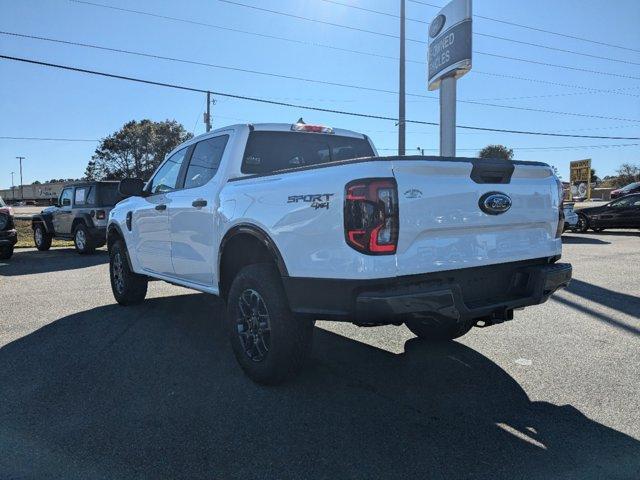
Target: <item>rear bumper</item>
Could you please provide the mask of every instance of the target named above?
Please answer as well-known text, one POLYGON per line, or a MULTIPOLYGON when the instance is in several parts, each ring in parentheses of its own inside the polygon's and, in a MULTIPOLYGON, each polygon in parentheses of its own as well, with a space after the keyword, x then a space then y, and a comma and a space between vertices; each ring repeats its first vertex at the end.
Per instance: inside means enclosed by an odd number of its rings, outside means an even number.
POLYGON ((14 246, 17 242, 17 233, 15 229, 11 229, 13 230, 0 231, 0 246, 14 246))
POLYGON ((545 302, 555 291, 568 285, 572 274, 572 265, 563 263, 548 263, 547 259, 535 260, 402 277, 373 280, 314 279, 285 277, 283 281, 291 309, 296 315, 309 318, 348 321, 365 324, 397 323, 426 316, 435 316, 458 321, 483 319, 494 323, 512 318, 514 309, 545 302))

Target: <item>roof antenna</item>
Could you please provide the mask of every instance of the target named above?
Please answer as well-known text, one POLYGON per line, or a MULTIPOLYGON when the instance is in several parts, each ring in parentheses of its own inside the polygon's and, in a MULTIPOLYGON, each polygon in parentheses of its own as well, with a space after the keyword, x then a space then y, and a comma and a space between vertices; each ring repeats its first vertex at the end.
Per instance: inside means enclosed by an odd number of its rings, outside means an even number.
POLYGON ((301 116, 297 122, 297 124, 305 124, 305 123, 302 117, 301 116))

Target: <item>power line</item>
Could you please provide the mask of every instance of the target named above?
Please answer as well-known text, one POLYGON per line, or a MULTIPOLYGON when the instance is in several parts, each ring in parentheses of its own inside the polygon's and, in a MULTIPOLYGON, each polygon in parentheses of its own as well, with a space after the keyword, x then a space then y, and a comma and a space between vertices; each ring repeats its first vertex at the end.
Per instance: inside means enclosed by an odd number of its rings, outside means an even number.
MULTIPOLYGON (((627 60, 619 59, 570 50, 562 48, 539 44, 540 43, 529 42, 507 37, 479 32, 474 30, 473 35, 485 37, 539 48, 598 59, 626 64, 636 65, 640 65, 640 63, 627 60)), ((399 18, 399 15, 349 4, 334 0, 318 0, 324 2, 366 12, 390 17, 399 18)), ((406 17, 406 20, 420 23, 429 26, 429 22, 413 18, 406 17)))
MULTIPOLYGON (((492 21, 517 27, 539 32, 563 37, 595 44, 640 53, 640 50, 632 48, 605 42, 602 42, 586 38, 568 34, 557 32, 508 21, 491 17, 473 14, 474 17, 492 21)), ((413 3, 432 7, 440 9, 442 6, 437 5, 417 0, 408 0, 413 3)))
MULTIPOLYGON (((265 8, 229 0, 218 0, 220 2, 243 7, 259 11, 292 18, 356 31, 395 39, 399 39, 398 35, 379 32, 317 19, 275 10, 265 8)), ((588 69, 580 67, 575 67, 545 62, 541 62, 523 58, 515 57, 480 51, 473 51, 474 54, 490 56, 498 58, 506 59, 556 68, 560 68, 595 74, 636 80, 640 80, 640 77, 588 69)), ((406 41, 427 45, 426 41, 406 37, 406 41)), ((69 0, 78 3, 85 3, 80 0, 69 0)))
MULTIPOLYGON (((379 115, 345 111, 277 101, 261 98, 210 90, 163 82, 156 81, 92 70, 12 56, 0 55, 0 59, 3 59, 82 73, 152 85, 200 93, 210 93, 214 95, 267 104, 349 116, 397 122, 397 118, 379 115)), ((463 125, 456 125, 457 128, 464 129, 515 134, 556 137, 625 140, 640 140, 640 137, 623 137, 579 135, 504 129, 463 125)), ((415 120, 406 120, 407 123, 436 126, 440 124, 434 122, 415 120)))
MULTIPOLYGON (((229 66, 165 56, 129 50, 113 48, 98 45, 79 42, 74 42, 38 36, 13 33, 0 30, 0 34, 51 42, 118 53, 176 62, 257 75, 286 79, 345 88, 397 95, 397 91, 344 83, 295 76, 229 66)), ((640 122, 640 120, 581 113, 559 111, 490 103, 480 101, 459 99, 459 103, 469 104, 488 107, 532 112, 604 120, 609 120, 633 122, 640 122)), ((437 96, 412 93, 407 93, 407 96, 434 100, 438 100, 437 96)))
MULTIPOLYGON (((235 33, 288 42, 307 46, 323 48, 346 53, 351 53, 360 55, 397 61, 398 57, 370 52, 334 46, 332 45, 290 38, 233 28, 197 21, 182 18, 163 15, 149 12, 118 7, 80 0, 68 0, 75 3, 118 11, 126 13, 136 14, 166 20, 201 26, 235 33)), ((525 77, 473 70, 472 74, 484 75, 530 82, 585 90, 591 93, 608 93, 620 95, 637 96, 622 92, 623 89, 608 90, 550 81, 525 77)), ((407 63, 417 64, 424 66, 425 60, 417 60, 407 59, 407 63)))
MULTIPOLYGON (((611 144, 591 145, 569 146, 559 146, 537 147, 508 147, 514 150, 542 151, 545 150, 574 150, 598 148, 622 148, 636 146, 640 146, 637 142, 632 144, 611 144)), ((477 148, 459 148, 456 150, 465 151, 480 151, 483 147, 477 148)), ((375 148, 379 151, 397 151, 397 148, 375 148)), ((421 148, 421 150, 430 151, 438 151, 438 148, 421 148)))
POLYGON ((93 139, 82 139, 60 138, 36 137, 20 137, 4 136, 0 136, 0 140, 18 140, 41 141, 54 141, 77 142, 99 142, 99 140, 93 139))

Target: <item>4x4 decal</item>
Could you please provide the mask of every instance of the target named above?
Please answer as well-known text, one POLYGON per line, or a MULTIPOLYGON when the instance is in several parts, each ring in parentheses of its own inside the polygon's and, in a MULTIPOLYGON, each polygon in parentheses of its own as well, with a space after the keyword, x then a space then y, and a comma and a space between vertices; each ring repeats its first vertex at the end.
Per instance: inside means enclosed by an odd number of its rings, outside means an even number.
POLYGON ((323 194, 317 194, 295 195, 289 195, 287 203, 297 203, 302 202, 311 204, 310 206, 316 210, 322 208, 329 209, 330 203, 330 198, 335 194, 331 193, 327 193, 323 194))

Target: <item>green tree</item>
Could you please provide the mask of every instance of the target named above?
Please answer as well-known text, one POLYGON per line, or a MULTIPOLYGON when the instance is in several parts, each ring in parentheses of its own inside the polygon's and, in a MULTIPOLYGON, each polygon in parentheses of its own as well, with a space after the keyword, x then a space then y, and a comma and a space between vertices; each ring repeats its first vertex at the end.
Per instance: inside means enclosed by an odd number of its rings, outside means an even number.
POLYGON ((101 140, 85 171, 85 178, 92 180, 114 180, 137 177, 146 180, 171 150, 181 143, 191 138, 192 134, 188 133, 181 124, 174 120, 166 120, 158 123, 144 118, 140 121, 132 120, 124 125, 120 130, 101 140))
POLYGON ((479 158, 499 158, 507 160, 512 160, 514 156, 513 150, 503 145, 495 144, 494 146, 493 144, 485 147, 478 154, 479 158))

